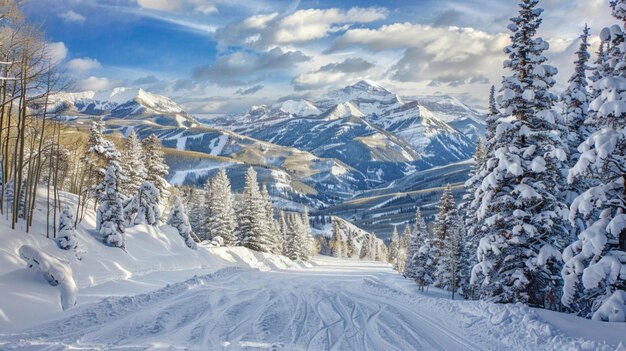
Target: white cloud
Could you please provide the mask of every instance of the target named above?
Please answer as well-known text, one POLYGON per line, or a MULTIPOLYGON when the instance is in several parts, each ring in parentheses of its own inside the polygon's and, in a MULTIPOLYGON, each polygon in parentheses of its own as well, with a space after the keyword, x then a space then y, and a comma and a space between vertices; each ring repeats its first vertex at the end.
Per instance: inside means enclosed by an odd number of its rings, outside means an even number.
POLYGON ((63 42, 53 42, 47 44, 47 54, 49 55, 52 65, 58 64, 62 61, 67 57, 68 50, 63 42))
POLYGON ((389 73, 392 79, 399 81, 412 81, 416 82, 435 81, 440 84, 446 84, 457 85, 472 82, 484 82, 484 76, 495 80, 500 77, 502 70, 502 62, 505 57, 502 50, 508 43, 509 39, 507 34, 490 34, 470 28, 460 28, 454 27, 438 28, 425 25, 406 23, 395 23, 375 29, 351 29, 336 40, 332 50, 344 50, 351 47, 364 47, 374 52, 391 51, 401 52, 399 60, 389 68, 389 73))
POLYGON ((73 22, 82 23, 86 20, 85 16, 82 15, 72 10, 68 10, 67 12, 60 13, 58 16, 66 22, 73 22))
POLYGON ((217 8, 212 1, 202 0, 137 0, 140 7, 147 9, 165 12, 175 11, 180 10, 185 8, 189 8, 193 11, 206 15, 218 12, 217 8))
POLYGON ((103 66, 95 59, 85 57, 87 58, 78 58, 70 60, 67 64, 70 71, 76 73, 80 73, 85 72, 96 69, 99 69, 103 66))
POLYGON ((75 90, 80 91, 87 91, 89 90, 96 91, 109 89, 113 87, 113 83, 107 77, 102 77, 90 76, 90 77, 80 80, 75 83, 75 90))
POLYGON ((309 9, 299 10, 285 16, 281 16, 277 13, 257 15, 249 17, 240 22, 228 25, 217 30, 215 37, 221 47, 244 44, 252 48, 266 48, 278 45, 285 45, 310 41, 324 38, 333 33, 346 30, 353 24, 362 23, 368 23, 384 19, 388 11, 383 8, 376 7, 362 8, 355 7, 348 10, 334 8, 324 9, 309 9))

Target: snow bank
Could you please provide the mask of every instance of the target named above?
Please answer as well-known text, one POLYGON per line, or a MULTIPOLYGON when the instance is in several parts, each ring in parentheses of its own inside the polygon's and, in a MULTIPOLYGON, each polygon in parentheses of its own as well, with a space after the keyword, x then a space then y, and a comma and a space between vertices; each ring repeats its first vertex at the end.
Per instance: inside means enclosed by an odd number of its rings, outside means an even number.
POLYGON ((72 307, 76 304, 77 288, 73 277, 72 270, 67 263, 64 263, 55 258, 48 255, 29 245, 23 245, 19 250, 19 254, 27 263, 29 268, 33 269, 43 276, 47 280, 50 285, 59 287, 61 291, 61 305, 64 310, 72 307))
MULTIPOLYGON (((16 231, 10 230, 5 218, 0 218, 0 330, 12 330, 56 317, 63 310, 58 301, 63 298, 58 287, 53 287, 36 276, 24 269, 24 260, 20 255, 20 247, 31 247, 24 252, 30 257, 36 252, 70 271, 78 291, 77 300, 79 305, 100 300, 105 296, 142 293, 160 288, 169 283, 178 282, 200 273, 204 274, 226 266, 234 266, 264 270, 297 268, 301 266, 282 256, 258 253, 241 247, 204 247, 199 245, 197 250, 190 249, 175 228, 167 225, 156 227, 143 224, 126 228, 126 251, 104 245, 95 231, 95 213, 90 210, 83 221, 75 229, 76 239, 79 243, 77 250, 61 250, 54 239, 46 237, 45 216, 37 216, 29 233, 18 227, 16 231)), ((62 192, 62 202, 75 206, 76 196, 62 192)), ((60 284, 59 273, 53 274, 60 284)))

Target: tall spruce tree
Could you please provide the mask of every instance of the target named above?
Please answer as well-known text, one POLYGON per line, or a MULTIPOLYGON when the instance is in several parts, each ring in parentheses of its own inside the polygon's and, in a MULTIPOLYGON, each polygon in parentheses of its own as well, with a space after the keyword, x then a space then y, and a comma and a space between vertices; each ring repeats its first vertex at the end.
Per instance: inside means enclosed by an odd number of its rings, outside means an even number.
POLYGON ((147 177, 146 166, 145 168, 144 159, 145 156, 141 144, 136 134, 133 129, 125 140, 124 148, 121 153, 120 162, 121 171, 124 175, 125 180, 120 185, 120 192, 125 197, 130 197, 137 193, 138 189, 147 177))
POLYGON ((99 191, 103 188, 99 187, 106 175, 109 166, 114 165, 118 170, 116 173, 117 180, 121 180, 119 172, 119 164, 120 154, 113 143, 104 137, 105 123, 101 118, 93 121, 91 126, 89 138, 87 144, 87 151, 80 161, 87 165, 86 176, 87 189, 96 200, 100 200, 100 196, 106 196, 99 191))
POLYGON ((111 164, 108 168, 103 181, 99 184, 98 189, 100 196, 100 203, 96 212, 96 231, 101 235, 103 240, 106 244, 114 247, 125 248, 125 234, 123 205, 121 197, 118 191, 117 183, 119 170, 116 164, 111 164))
POLYGON ((221 237, 225 246, 232 246, 237 245, 237 238, 235 234, 236 224, 236 220, 230 182, 226 172, 223 168, 207 183, 207 191, 205 192, 206 216, 206 222, 204 228, 210 239, 217 237, 221 237))
POLYGON ((251 166, 246 173, 245 181, 245 185, 240 205, 241 211, 239 218, 239 228, 241 237, 242 245, 253 250, 263 252, 272 252, 274 248, 274 243, 273 238, 269 232, 267 214, 263 199, 257 181, 257 174, 251 166))
POLYGON ((565 264, 562 273, 564 284, 562 303, 578 314, 596 320, 626 322, 626 139, 626 33, 626 0, 611 1, 612 15, 619 20, 619 24, 602 30, 601 38, 608 55, 608 68, 598 68, 594 86, 597 95, 591 103, 586 123, 591 126, 593 132, 578 148, 580 155, 576 164, 570 170, 567 180, 570 184, 582 179, 592 185, 574 200, 570 208, 570 221, 574 224, 578 218, 585 222, 586 228, 578 235, 578 239, 566 248, 563 253, 565 264))
POLYGON ((490 152, 487 164, 491 169, 482 182, 480 194, 476 194, 479 205, 477 213, 482 233, 477 252, 477 263, 472 270, 471 283, 480 284, 480 297, 498 302, 519 302, 543 306, 545 296, 550 290, 557 291, 561 288, 559 274, 562 265, 559 253, 569 240, 569 229, 565 217, 567 210, 563 200, 566 186, 563 177, 567 148, 557 123, 561 116, 552 108, 556 97, 550 90, 555 83, 553 77, 558 70, 546 63, 544 53, 549 44, 535 34, 541 23, 542 9, 537 8, 538 0, 522 0, 519 15, 510 19, 511 44, 504 49, 509 58, 503 64, 510 74, 504 77, 499 101, 504 113, 514 118, 498 120, 495 135, 490 142, 490 152))
POLYGON ((394 228, 391 240, 389 245, 389 249, 388 262, 392 265, 394 270, 398 270, 398 259, 400 254, 399 249, 400 251, 400 238, 397 230, 397 226, 394 226, 394 228))
POLYGON ((164 204, 168 196, 167 188, 169 188, 169 184, 166 179, 169 172, 169 168, 165 162, 164 155, 160 141, 156 135, 154 133, 142 141, 146 173, 146 180, 155 186, 159 192, 159 203, 164 204))
POLYGON ((590 95, 587 89, 588 84, 587 79, 588 64, 590 57, 588 50, 590 45, 588 41, 589 37, 589 29, 586 24, 580 37, 580 43, 579 48, 576 52, 577 59, 574 63, 574 72, 568 81, 569 84, 562 96, 565 120, 568 128, 568 140, 570 156, 577 157, 576 151, 578 147, 588 135, 585 129, 584 122, 587 118, 587 111, 589 107, 590 95))
POLYGON ((457 210, 451 186, 447 185, 438 204, 439 211, 436 217, 433 230, 432 248, 430 252, 436 262, 436 268, 434 274, 434 285, 455 292, 457 284, 458 263, 460 259, 460 250, 462 230, 461 218, 457 210))
POLYGON ((424 244, 428 236, 426 224, 421 215, 421 211, 417 207, 415 216, 416 220, 411 233, 410 241, 408 246, 405 267, 403 274, 406 278, 416 280, 419 268, 416 257, 420 249, 424 244))

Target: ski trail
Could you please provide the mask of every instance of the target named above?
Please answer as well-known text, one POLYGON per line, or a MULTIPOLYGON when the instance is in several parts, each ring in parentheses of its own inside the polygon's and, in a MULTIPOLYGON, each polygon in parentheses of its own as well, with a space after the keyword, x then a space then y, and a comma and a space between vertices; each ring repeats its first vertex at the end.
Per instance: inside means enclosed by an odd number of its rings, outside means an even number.
MULTIPOLYGON (((385 264, 346 260, 327 259, 310 268, 264 272, 252 269, 226 268, 145 294, 128 297, 109 297, 97 303, 83 305, 70 310, 61 318, 15 334, 0 334, 0 350, 124 349, 261 350, 427 350, 548 349, 540 338, 529 338, 523 325, 507 324, 502 331, 502 324, 494 324, 494 315, 514 312, 508 306, 462 303, 419 295, 415 288, 385 264)), ((575 344, 561 337, 563 342, 552 349, 575 349, 575 344)), ((513 318, 505 323, 514 323, 513 318)), ((561 336, 553 335, 551 340, 561 336)))

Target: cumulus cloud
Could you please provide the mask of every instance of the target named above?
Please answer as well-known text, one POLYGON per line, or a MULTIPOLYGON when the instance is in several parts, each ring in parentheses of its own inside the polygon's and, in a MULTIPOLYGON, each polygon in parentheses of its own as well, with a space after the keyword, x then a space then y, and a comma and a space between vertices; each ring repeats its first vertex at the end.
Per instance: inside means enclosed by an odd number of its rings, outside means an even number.
POLYGON ((331 51, 338 51, 353 47, 364 47, 374 52, 391 51, 404 51, 399 60, 389 68, 390 78, 401 82, 412 81, 420 82, 431 81, 441 84, 450 84, 455 85, 475 83, 485 81, 484 76, 494 80, 501 75, 502 60, 505 58, 502 49, 509 41, 508 34, 491 34, 473 29, 452 27, 439 28, 426 25, 406 23, 395 23, 375 29, 362 28, 349 30, 336 40, 331 51))
POLYGON ((100 63, 95 59, 90 58, 86 57, 87 58, 78 58, 70 60, 67 64, 69 70, 75 73, 81 73, 96 69, 100 69, 102 67, 100 63))
POLYGON ((104 90, 112 88, 114 84, 106 77, 102 77, 90 76, 90 77, 80 80, 75 83, 75 89, 78 91, 86 91, 91 90, 95 91, 104 90))
POLYGON ((256 54, 240 51, 218 57, 216 61, 212 64, 198 67, 193 71, 193 79, 198 80, 209 81, 215 84, 226 87, 239 86, 247 85, 262 78, 266 75, 273 72, 289 69, 302 62, 308 61, 312 58, 299 51, 285 51, 280 48, 275 48, 266 52, 260 54, 256 54))
POLYGON ((72 10, 67 11, 59 14, 58 17, 62 19, 63 21, 68 22, 82 23, 84 22, 86 18, 82 15, 72 10))
POLYGON ((239 95, 251 95, 263 89, 264 87, 264 85, 256 85, 249 88, 243 89, 238 89, 235 93, 239 95))
POLYGON ((374 64, 361 58, 348 58, 341 62, 327 64, 314 71, 301 74, 295 77, 292 82, 295 90, 308 90, 322 87, 342 81, 353 80, 357 77, 356 73, 360 74, 369 70, 375 66, 374 64))
POLYGON ((68 50, 63 42, 53 42, 47 44, 47 54, 48 54, 52 64, 54 65, 58 64, 62 61, 67 57, 68 50))
POLYGON ((266 48, 276 45, 282 45, 298 43, 325 38, 330 34, 346 30, 353 24, 374 22, 385 18, 387 14, 387 9, 375 7, 363 8, 354 7, 348 10, 334 8, 324 9, 307 9, 299 10, 285 16, 276 13, 257 15, 247 18, 240 22, 228 25, 217 30, 215 36, 221 47, 244 45, 251 48, 266 48))

